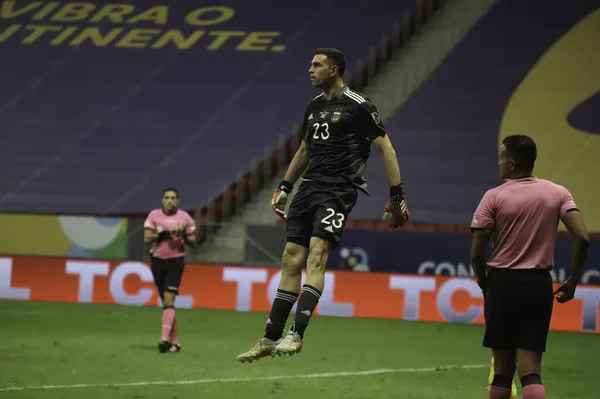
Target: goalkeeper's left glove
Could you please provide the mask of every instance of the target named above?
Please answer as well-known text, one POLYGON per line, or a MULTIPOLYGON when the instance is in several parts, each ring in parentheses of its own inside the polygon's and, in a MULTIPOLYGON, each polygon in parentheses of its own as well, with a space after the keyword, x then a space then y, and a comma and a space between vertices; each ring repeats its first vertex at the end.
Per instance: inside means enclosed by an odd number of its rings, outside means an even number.
POLYGON ((393 229, 403 226, 408 220, 410 216, 404 197, 402 182, 398 185, 390 187, 390 200, 385 204, 383 218, 385 221, 389 216, 389 226, 393 229))

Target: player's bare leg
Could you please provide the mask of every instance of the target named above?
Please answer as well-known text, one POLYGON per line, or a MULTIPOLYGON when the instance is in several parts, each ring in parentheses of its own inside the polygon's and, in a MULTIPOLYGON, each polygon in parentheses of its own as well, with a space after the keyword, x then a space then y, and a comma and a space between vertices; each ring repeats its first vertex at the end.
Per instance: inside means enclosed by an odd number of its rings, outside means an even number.
POLYGON ((274 355, 274 349, 282 340, 282 336, 286 321, 292 308, 297 300, 300 289, 302 274, 302 267, 306 258, 307 248, 294 243, 287 243, 282 258, 282 273, 275 300, 272 305, 271 311, 265 327, 265 336, 258 340, 258 341, 252 349, 237 356, 237 360, 243 362, 251 362, 270 355, 274 355))
POLYGON ((175 304, 176 293, 165 291, 163 295, 163 303, 162 328, 161 341, 158 346, 160 352, 163 353, 169 350, 173 352, 179 351, 179 344, 177 341, 177 348, 172 348, 170 340, 172 329, 176 319, 175 304))
POLYGON ((522 386, 522 391, 523 399, 545 399, 545 390, 541 380, 541 368, 542 352, 537 352, 519 349, 516 350, 516 366, 522 386))
POLYGON ((331 246, 329 242, 323 239, 316 237, 311 237, 310 246, 307 264, 307 278, 298 301, 294 324, 284 339, 276 346, 275 350, 276 354, 281 355, 287 354, 292 355, 300 352, 303 346, 303 340, 304 332, 308 324, 313 312, 317 305, 323 290, 325 281, 325 269, 331 246))
POLYGON ((174 319, 169 339, 170 343, 169 352, 175 353, 180 351, 181 350, 181 346, 178 338, 176 318, 174 319))
POLYGON ((516 369, 516 362, 515 351, 511 349, 508 350, 504 349, 493 349, 492 354, 494 358, 494 377, 490 388, 489 399, 510 399, 512 386, 513 377, 516 369))

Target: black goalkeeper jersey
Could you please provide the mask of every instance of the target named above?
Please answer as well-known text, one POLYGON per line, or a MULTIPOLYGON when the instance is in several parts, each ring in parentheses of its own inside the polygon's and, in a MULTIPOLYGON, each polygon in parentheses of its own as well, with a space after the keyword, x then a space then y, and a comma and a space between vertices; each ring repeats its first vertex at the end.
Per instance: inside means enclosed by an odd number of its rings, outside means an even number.
POLYGON ((303 175, 303 180, 335 183, 351 183, 368 195, 366 180, 363 175, 370 152, 372 141, 378 137, 384 137, 386 133, 376 108, 366 97, 345 87, 334 97, 328 101, 322 93, 310 102, 306 109, 303 122, 304 140, 308 145, 309 151, 309 163, 303 175))

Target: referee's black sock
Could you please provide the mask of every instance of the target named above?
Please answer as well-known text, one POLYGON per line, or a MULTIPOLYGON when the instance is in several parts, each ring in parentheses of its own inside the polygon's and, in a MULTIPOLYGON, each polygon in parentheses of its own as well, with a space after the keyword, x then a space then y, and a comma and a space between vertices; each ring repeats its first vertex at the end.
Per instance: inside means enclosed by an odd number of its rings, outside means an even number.
POLYGON ((265 337, 275 341, 281 338, 285 327, 285 323, 293 306, 298 298, 298 294, 293 292, 278 289, 270 313, 269 318, 267 321, 265 329, 265 337))
POLYGON ((489 399, 510 399, 511 393, 512 381, 512 377, 507 376, 499 374, 495 374, 493 380, 491 384, 489 395, 489 399))
POLYGON ((309 322, 313 312, 316 307, 321 296, 322 292, 312 286, 305 284, 302 289, 302 292, 299 299, 294 322, 293 331, 297 333, 302 337, 304 336, 304 332, 309 322))
POLYGON ((542 384, 540 374, 529 374, 521 378, 522 390, 523 399, 545 399, 545 390, 542 384))

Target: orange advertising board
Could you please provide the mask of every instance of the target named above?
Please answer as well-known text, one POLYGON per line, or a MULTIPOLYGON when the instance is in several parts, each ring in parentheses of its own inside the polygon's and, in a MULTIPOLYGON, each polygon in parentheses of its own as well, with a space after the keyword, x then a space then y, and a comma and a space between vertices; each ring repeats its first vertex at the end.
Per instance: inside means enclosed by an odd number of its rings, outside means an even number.
MULTIPOLYGON (((360 317, 484 324, 482 293, 474 280, 469 278, 341 271, 327 271, 324 291, 315 313, 330 316, 360 317)), ((138 306, 158 306, 159 302, 148 263, 134 261, 111 261, 56 258, 21 257, 1 257, 0 262, 0 299, 115 304, 138 306)), ((281 271, 277 268, 190 264, 186 267, 177 304, 183 308, 206 308, 245 311, 268 311, 275 295, 281 271)), ((579 285, 575 299, 565 304, 555 303, 551 326, 552 330, 599 333, 600 286, 579 285)))

